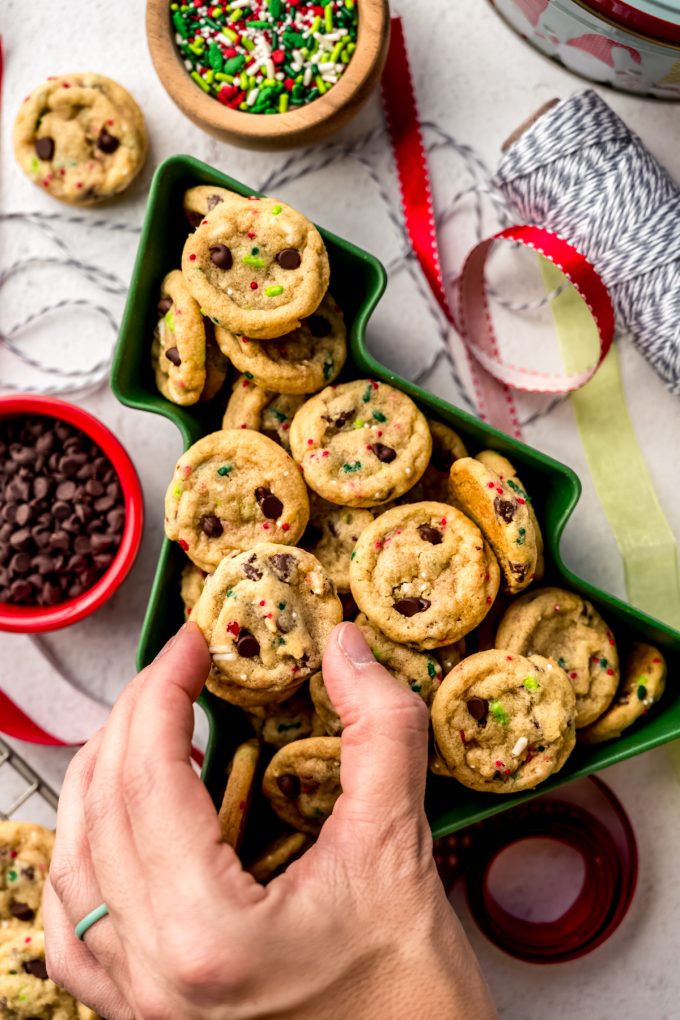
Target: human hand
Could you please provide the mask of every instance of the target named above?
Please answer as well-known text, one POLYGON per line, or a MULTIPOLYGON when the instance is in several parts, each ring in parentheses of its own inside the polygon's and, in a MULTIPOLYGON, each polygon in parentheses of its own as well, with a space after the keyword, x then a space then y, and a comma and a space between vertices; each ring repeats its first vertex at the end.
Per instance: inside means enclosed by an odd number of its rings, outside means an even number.
POLYGON ((432 858, 432 842, 423 807, 427 757, 427 715, 423 701, 400 685, 375 661, 360 631, 350 623, 336 626, 324 656, 324 680, 343 723, 341 772, 342 792, 314 847, 264 888, 245 872, 232 849, 222 843, 215 807, 189 762, 194 702, 209 670, 209 653, 199 629, 191 622, 122 693, 105 728, 76 755, 69 769, 60 801, 56 843, 44 906, 48 970, 52 978, 109 1020, 242 1020, 285 1018, 300 1020, 430 1020, 492 1020, 496 1015, 472 950, 446 898, 432 858), (103 901, 110 913, 88 931, 84 943, 74 938, 73 925, 103 901))

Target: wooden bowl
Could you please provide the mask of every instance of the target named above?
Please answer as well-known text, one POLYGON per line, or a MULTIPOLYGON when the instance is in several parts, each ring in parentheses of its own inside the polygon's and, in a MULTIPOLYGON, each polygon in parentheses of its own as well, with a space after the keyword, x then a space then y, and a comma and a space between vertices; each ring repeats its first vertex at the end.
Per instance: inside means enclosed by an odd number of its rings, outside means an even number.
POLYGON ((226 107, 215 98, 203 92, 190 78, 175 43, 168 0, 147 0, 146 17, 147 39, 152 60, 162 84, 178 108, 197 125, 218 138, 243 147, 270 150, 310 144, 339 129, 356 114, 378 82, 386 58, 389 39, 389 0, 358 0, 358 28, 357 47, 339 82, 321 96, 310 103, 284 113, 272 115, 254 114, 226 107))

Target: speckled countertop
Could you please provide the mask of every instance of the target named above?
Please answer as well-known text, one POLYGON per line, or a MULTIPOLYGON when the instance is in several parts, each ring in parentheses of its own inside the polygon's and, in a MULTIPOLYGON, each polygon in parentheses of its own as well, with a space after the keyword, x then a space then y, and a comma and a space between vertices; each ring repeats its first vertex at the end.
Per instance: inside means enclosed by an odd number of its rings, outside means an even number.
MULTIPOLYGON (((452 896, 482 961, 504 1020, 570 1020, 579 1014, 604 1020, 649 1016, 662 1020, 677 1016, 680 976, 676 963, 676 913, 680 908, 680 870, 676 861, 680 830, 680 782, 667 751, 662 749, 609 770, 605 777, 622 800, 636 830, 640 853, 639 887, 627 919, 608 943, 581 961, 545 968, 518 963, 491 947, 474 927, 459 891, 452 896)), ((126 198, 101 213, 108 220, 139 226, 152 167, 171 153, 188 152, 257 187, 282 168, 287 156, 254 154, 221 145, 185 120, 159 86, 146 51, 142 0, 112 6, 104 0, 73 0, 66 8, 46 0, 3 0, 2 32, 6 58, 0 155, 0 208, 3 213, 32 210, 67 212, 38 191, 16 170, 9 141, 12 118, 21 98, 47 74, 96 69, 119 80, 133 92, 147 116, 153 150, 145 172, 126 198)), ((498 19, 485 0, 400 0, 398 7, 405 20, 421 112, 495 165, 502 139, 543 101, 581 87, 581 81, 536 54, 498 19)), ((110 702, 134 672, 134 651, 161 538, 161 498, 181 443, 171 423, 120 407, 105 386, 79 399, 117 433, 128 446, 142 478, 148 514, 142 551, 130 577, 112 601, 89 620, 46 638, 42 650, 27 637, 0 635, 0 685, 15 693, 28 673, 41 677, 49 693, 55 660, 74 683, 110 702)), ((378 172, 392 201, 396 200, 391 164, 381 136, 360 149, 364 164, 335 149, 311 153, 299 162, 277 192, 323 224, 375 253, 387 264, 398 264, 402 241, 366 167, 378 172), (322 155, 333 156, 324 169, 311 170, 322 155)), ((592 488, 571 409, 566 402, 526 427, 527 441, 572 465, 584 481, 584 494, 562 542, 566 562, 581 575, 622 596, 623 576, 616 548, 592 488)), ((680 533, 680 511, 676 494, 680 457, 680 404, 627 342, 621 352, 627 399, 660 499, 676 535, 680 533)), ((440 340, 431 314, 408 274, 396 270, 370 331, 371 343, 382 359, 413 374, 434 363, 425 383, 454 402, 463 401, 444 359, 435 360, 440 340)), ((2 331, 57 294, 86 297, 120 317, 124 297, 103 292, 76 272, 45 263, 4 283, 0 317, 2 331)), ((101 317, 81 312, 48 318, 25 344, 54 363, 93 363, 111 346, 112 330, 101 317)), ((606 98, 680 181, 679 107, 606 92, 606 98)), ((81 261, 94 264, 127 281, 136 248, 136 235, 61 224, 54 227, 81 261)), ((55 245, 34 227, 2 222, 0 269, 25 256, 53 256, 55 245)), ((70 753, 21 745, 21 753, 57 786, 70 753)), ((383 124, 377 98, 337 140, 350 144, 383 124)), ((434 169, 438 205, 456 190, 455 170, 434 169)), ((0 348, 0 380, 26 380, 26 373, 0 348)), ((0 769, 0 793, 9 794, 8 778, 0 769)))

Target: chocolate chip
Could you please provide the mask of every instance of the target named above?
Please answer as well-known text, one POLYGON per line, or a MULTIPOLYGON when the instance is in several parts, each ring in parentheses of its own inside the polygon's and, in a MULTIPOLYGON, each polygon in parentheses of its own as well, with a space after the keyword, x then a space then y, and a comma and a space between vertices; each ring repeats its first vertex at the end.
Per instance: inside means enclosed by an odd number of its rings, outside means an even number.
POLYGON ((33 909, 28 906, 25 902, 15 900, 11 900, 9 905, 10 913, 17 919, 23 921, 32 921, 35 915, 33 909))
POLYGON ((33 487, 34 497, 39 500, 44 499, 48 494, 51 488, 51 481, 43 476, 39 476, 34 480, 33 487))
POLYGON ((276 256, 276 261, 281 267, 287 270, 293 270, 298 268, 301 263, 301 256, 299 250, 292 248, 282 250, 276 256))
POLYGON ((338 429, 342 429, 347 424, 355 418, 355 408, 343 412, 334 420, 335 427, 338 429))
POLYGON ((24 580, 16 580, 11 584, 10 589, 11 601, 18 602, 24 602, 32 596, 33 592, 33 586, 24 580))
POLYGON ((9 543, 12 548, 16 550, 24 550, 29 547, 31 540, 30 531, 25 527, 18 530, 14 531, 9 540, 9 543))
POLYGON ((255 497, 261 511, 266 518, 272 520, 277 520, 283 512, 283 504, 279 498, 272 494, 270 490, 264 487, 258 487, 255 491, 255 497))
POLYGON ((330 334, 332 326, 328 319, 321 315, 317 314, 313 314, 308 317, 306 321, 310 331, 315 338, 323 338, 330 334))
POLYGON ((501 496, 497 496, 494 500, 494 509, 496 514, 507 523, 511 523, 514 517, 516 509, 516 505, 514 501, 502 498, 501 496))
POLYGON ((92 478, 86 482, 84 487, 87 494, 94 497, 100 497, 104 492, 104 487, 99 480, 92 478))
POLYGON ((44 136, 35 140, 35 150, 38 158, 44 161, 51 161, 53 157, 55 148, 54 140, 48 136, 44 136))
POLYGON ((112 154, 117 150, 120 145, 120 140, 108 132, 106 128, 102 128, 97 140, 97 145, 98 149, 106 154, 112 154))
POLYGON ((488 701, 485 699, 477 697, 472 697, 466 702, 466 706, 469 713, 475 720, 481 724, 485 724, 488 713, 488 701))
POLYGON ((19 552, 10 559, 9 568, 12 575, 18 575, 27 574, 31 568, 32 563, 31 558, 26 552, 19 552))
POLYGON ((421 539, 433 545, 437 545, 441 543, 443 539, 442 533, 437 529, 428 525, 419 525, 417 529, 421 539))
POLYGON ((285 774, 277 778, 277 784, 282 794, 289 800, 294 800, 300 795, 301 789, 300 779, 295 774, 285 774))
POLYGON ((30 865, 24 868, 21 868, 21 875, 29 881, 33 881, 35 877, 35 871, 34 867, 30 865))
POLYGON ((225 245, 219 244, 209 248, 211 260, 215 266, 223 270, 228 270, 232 268, 233 260, 232 254, 229 248, 225 245))
POLYGON ((223 203, 223 198, 217 194, 213 194, 208 196, 206 202, 207 210, 210 211, 218 204, 223 203))
POLYGON ((521 583, 525 578, 529 569, 529 564, 514 562, 509 562, 508 565, 510 570, 517 578, 521 583))
POLYGON ((56 493, 57 500, 72 500, 75 495, 77 487, 75 482, 71 480, 64 481, 57 486, 56 493))
POLYGON ((252 658, 258 655, 260 651, 260 645, 256 638, 248 630, 241 630, 236 644, 238 653, 241 657, 248 658, 252 658))
POLYGON ((276 576, 281 580, 285 582, 290 581, 294 569, 296 565, 296 560, 294 556, 288 553, 278 553, 269 557, 269 562, 272 569, 276 576))
POLYGON ((164 352, 166 359, 170 361, 174 366, 179 367, 181 364, 181 360, 179 354, 178 348, 175 346, 169 348, 164 352))
POLYGON ((164 297, 159 300, 157 304, 157 310, 159 314, 163 316, 169 311, 172 306, 172 299, 168 297, 164 297))
POLYGON ((21 504, 16 508, 15 523, 21 527, 22 527, 28 523, 32 515, 31 508, 28 504, 21 504))
POLYGON ((393 605, 393 608, 402 615, 406 617, 411 617, 429 608, 431 604, 430 600, 416 597, 408 597, 397 600, 393 605))
POLYGON ((395 460, 397 453, 394 449, 382 443, 378 442, 371 444, 370 448, 379 460, 384 463, 389 463, 395 460))
POLYGON ((219 518, 214 515, 204 515, 200 520, 200 526, 205 535, 211 538, 215 538, 220 537, 223 533, 223 526, 219 518))
POLYGON ((68 503, 62 501, 58 501, 53 504, 52 511, 53 517, 58 521, 62 521, 71 516, 71 508, 68 503))
POLYGON ((48 980, 48 974, 45 959, 37 958, 32 960, 24 961, 22 965, 24 972, 43 981, 48 980))
POLYGON ((245 576, 252 580, 260 580, 264 574, 255 564, 256 556, 254 555, 242 566, 242 570, 245 576))

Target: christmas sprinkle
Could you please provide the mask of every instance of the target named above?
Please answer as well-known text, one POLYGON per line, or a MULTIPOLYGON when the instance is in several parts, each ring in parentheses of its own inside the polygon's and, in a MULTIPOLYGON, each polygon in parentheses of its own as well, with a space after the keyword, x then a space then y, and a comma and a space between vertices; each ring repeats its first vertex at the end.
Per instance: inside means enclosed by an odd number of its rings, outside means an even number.
POLYGON ((356 49, 358 12, 356 0, 319 0, 318 4, 303 0, 230 0, 216 5, 194 0, 184 3, 171 2, 170 11, 177 46, 188 74, 202 90, 230 108, 256 114, 284 113, 313 101, 326 93, 340 80, 356 49))

